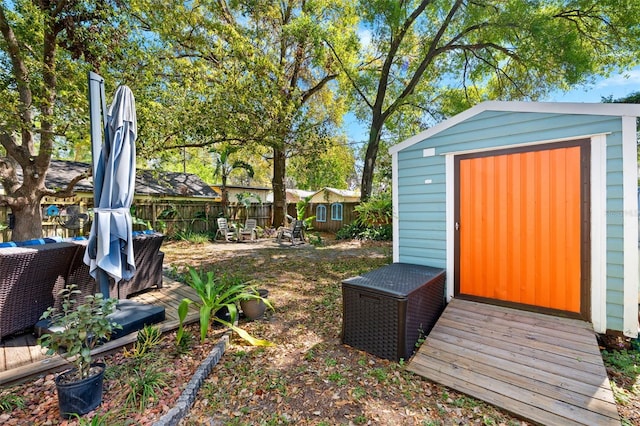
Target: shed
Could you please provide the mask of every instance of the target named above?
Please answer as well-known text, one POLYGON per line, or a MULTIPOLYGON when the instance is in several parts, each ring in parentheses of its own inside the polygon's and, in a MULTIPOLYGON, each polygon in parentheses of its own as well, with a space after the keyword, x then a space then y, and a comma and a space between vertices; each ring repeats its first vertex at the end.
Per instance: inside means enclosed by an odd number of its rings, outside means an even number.
POLYGON ((391 148, 393 173, 393 261, 445 268, 447 302, 454 297, 588 320, 598 334, 614 330, 632 338, 638 335, 639 264, 638 257, 638 175, 636 119, 640 114, 640 104, 621 104, 483 102, 391 148))

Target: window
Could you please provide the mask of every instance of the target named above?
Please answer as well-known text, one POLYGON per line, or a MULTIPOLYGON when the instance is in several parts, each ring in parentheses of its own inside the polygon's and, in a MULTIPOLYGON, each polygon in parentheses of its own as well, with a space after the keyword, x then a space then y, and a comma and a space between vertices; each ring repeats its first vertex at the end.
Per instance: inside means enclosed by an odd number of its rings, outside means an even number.
POLYGON ((342 221, 343 219, 343 205, 339 203, 335 203, 331 205, 331 220, 338 221, 342 221))
POLYGON ((326 206, 322 205, 318 205, 316 209, 316 216, 315 220, 318 222, 326 222, 326 206))

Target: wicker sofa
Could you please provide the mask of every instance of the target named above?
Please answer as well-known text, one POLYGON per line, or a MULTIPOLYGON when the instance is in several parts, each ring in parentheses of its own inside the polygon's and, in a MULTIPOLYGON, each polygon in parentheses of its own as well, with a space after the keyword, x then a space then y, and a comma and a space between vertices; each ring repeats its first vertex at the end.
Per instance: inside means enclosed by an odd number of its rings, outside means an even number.
MULTIPOLYGON (((81 292, 80 297, 98 292, 96 281, 88 274, 88 266, 84 264, 83 259, 87 241, 59 242, 19 247, 0 248, 0 340, 11 334, 31 328, 49 306, 60 306, 59 291, 68 284, 75 284, 81 292)), ((111 280, 110 297, 125 298, 132 294, 148 288, 162 286, 162 264, 164 256, 160 249, 164 236, 160 234, 145 234, 134 237, 134 251, 137 270, 131 281, 121 281, 118 286, 111 280)))
MULTIPOLYGON (((152 287, 162 288, 162 267, 164 255, 160 250, 164 238, 162 234, 155 233, 153 234, 143 234, 135 236, 133 240, 136 272, 133 278, 128 281, 122 280, 118 285, 110 279, 110 297, 121 299, 126 298, 133 294, 152 287)), ((87 245, 86 241, 76 243, 80 246, 77 254, 70 267, 66 282, 57 288, 55 294, 55 305, 59 307, 60 301, 57 295, 64 285, 74 284, 81 293, 79 297, 83 299, 85 295, 94 294, 99 291, 96 281, 89 274, 89 268, 83 260, 87 245)))

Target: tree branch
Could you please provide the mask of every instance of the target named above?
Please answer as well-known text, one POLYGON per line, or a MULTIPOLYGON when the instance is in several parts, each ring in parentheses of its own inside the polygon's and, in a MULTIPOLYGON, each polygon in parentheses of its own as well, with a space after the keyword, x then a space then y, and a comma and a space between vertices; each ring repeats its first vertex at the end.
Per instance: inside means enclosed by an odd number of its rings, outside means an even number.
POLYGON ((14 75, 16 79, 17 88, 19 95, 19 110, 20 114, 22 143, 30 147, 33 143, 32 136, 29 130, 31 126, 32 117, 31 108, 33 100, 31 91, 28 84, 29 78, 29 73, 20 51, 19 43, 13 30, 10 26, 5 14, 5 9, 3 5, 0 9, 0 30, 7 46, 7 53, 11 61, 14 75))
POLYGON ((366 96, 362 91, 344 65, 342 60, 337 53, 332 45, 328 40, 324 40, 325 44, 329 47, 340 66, 340 67, 347 77, 351 84, 353 88, 362 99, 365 104, 371 109, 373 108, 373 104, 368 100, 366 96))
POLYGON ((43 191, 45 195, 49 196, 53 196, 61 198, 71 197, 71 196, 75 195, 73 189, 77 183, 91 176, 92 176, 92 169, 90 166, 87 170, 79 175, 73 178, 67 185, 64 189, 55 191, 53 190, 47 189, 43 191))

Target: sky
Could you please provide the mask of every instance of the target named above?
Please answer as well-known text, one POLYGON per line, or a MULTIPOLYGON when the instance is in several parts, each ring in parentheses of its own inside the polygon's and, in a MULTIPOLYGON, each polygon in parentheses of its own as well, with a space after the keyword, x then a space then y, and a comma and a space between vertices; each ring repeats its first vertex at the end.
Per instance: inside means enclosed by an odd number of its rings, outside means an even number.
MULTIPOLYGON (((602 97, 607 97, 612 95, 614 99, 622 98, 632 93, 640 91, 640 65, 631 70, 620 74, 613 75, 608 78, 600 78, 590 85, 576 88, 568 92, 555 92, 541 102, 585 102, 589 103, 596 102, 601 102, 602 97)), ((344 126, 349 140, 351 143, 363 142, 368 139, 368 123, 358 123, 353 115, 349 114, 345 116, 344 126)))

